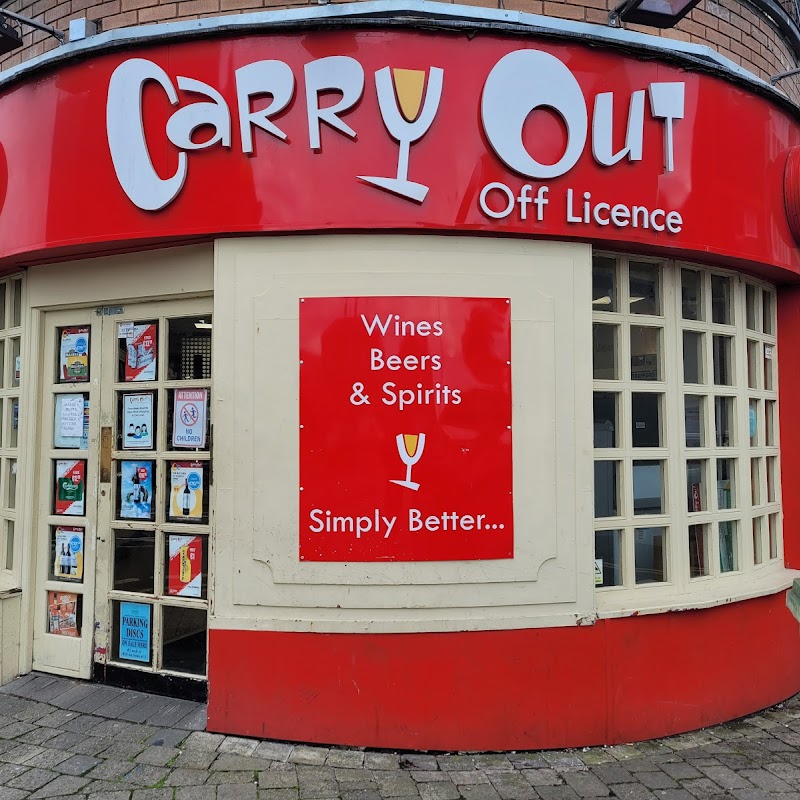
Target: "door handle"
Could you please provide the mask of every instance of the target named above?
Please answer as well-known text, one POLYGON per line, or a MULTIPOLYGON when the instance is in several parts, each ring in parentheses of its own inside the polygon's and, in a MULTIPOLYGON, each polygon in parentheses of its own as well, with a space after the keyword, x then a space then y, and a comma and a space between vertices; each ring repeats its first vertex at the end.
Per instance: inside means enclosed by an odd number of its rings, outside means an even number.
POLYGON ((102 427, 101 432, 100 463, 100 483, 111 483, 111 466, 112 444, 112 428, 110 427, 102 427))

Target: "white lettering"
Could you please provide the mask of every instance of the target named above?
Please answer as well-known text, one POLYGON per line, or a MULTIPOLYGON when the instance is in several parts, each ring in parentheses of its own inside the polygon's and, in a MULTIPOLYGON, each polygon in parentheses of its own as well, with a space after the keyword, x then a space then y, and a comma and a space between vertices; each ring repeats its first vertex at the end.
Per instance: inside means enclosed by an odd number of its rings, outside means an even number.
POLYGON ((253 152, 253 144, 252 127, 257 127, 282 140, 286 140, 286 134, 269 119, 284 109, 290 102, 294 94, 295 82, 294 75, 290 67, 282 61, 274 60, 264 60, 249 64, 236 70, 235 75, 242 147, 244 153, 249 154, 253 152), (255 112, 251 111, 251 98, 266 94, 272 95, 272 101, 267 107, 255 112))
POLYGON ((324 122, 331 127, 352 138, 356 138, 356 132, 339 118, 339 114, 352 108, 361 98, 364 86, 364 71, 358 61, 348 56, 333 56, 315 60, 305 65, 306 103, 307 107, 309 140, 312 150, 321 150, 320 122, 324 122), (339 91, 343 95, 338 102, 325 108, 319 106, 319 96, 324 91, 339 91))
POLYGON ((629 161, 642 161, 644 122, 644 109, 645 91, 633 91, 630 102, 625 147, 613 154, 613 92, 601 93, 596 96, 593 119, 592 140, 593 156, 598 163, 608 166, 614 165, 627 155, 629 161))
POLYGON ((220 93, 212 87, 202 82, 190 78, 179 76, 177 80, 179 88, 184 91, 208 96, 214 102, 196 102, 177 110, 168 121, 166 128, 167 137, 175 146, 184 150, 201 150, 220 142, 223 147, 230 147, 231 129, 230 111, 226 102, 220 93), (196 130, 208 125, 213 126, 215 133, 211 138, 201 143, 195 143, 192 138, 196 130))
POLYGON ((665 172, 674 172, 673 131, 673 121, 684 117, 684 104, 685 84, 678 82, 651 83, 648 88, 650 99, 651 112, 653 117, 664 119, 664 148, 665 172))

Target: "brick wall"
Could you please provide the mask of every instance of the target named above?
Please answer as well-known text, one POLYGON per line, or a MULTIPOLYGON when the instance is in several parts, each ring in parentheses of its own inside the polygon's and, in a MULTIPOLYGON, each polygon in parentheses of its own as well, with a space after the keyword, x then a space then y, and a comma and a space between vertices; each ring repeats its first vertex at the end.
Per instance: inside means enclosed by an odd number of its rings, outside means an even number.
MULTIPOLYGON (((740 0, 701 0, 700 5, 675 28, 663 31, 648 27, 629 26, 634 30, 709 46, 765 80, 777 72, 794 68, 798 64, 780 35, 765 19, 740 0)), ((99 21, 102 30, 167 21, 309 5, 316 6, 316 0, 207 0, 109 0, 99 3, 94 0, 13 0, 1 6, 67 31, 71 19, 83 17, 99 21)), ((606 25, 609 11, 619 0, 581 0, 574 3, 549 0, 504 0, 504 8, 606 25)), ((56 40, 43 33, 25 28, 24 47, 0 59, 0 70, 36 56, 57 45, 56 40)), ((800 78, 783 79, 779 87, 800 106, 800 78)), ((476 5, 495 7, 499 0, 461 0, 476 5)))

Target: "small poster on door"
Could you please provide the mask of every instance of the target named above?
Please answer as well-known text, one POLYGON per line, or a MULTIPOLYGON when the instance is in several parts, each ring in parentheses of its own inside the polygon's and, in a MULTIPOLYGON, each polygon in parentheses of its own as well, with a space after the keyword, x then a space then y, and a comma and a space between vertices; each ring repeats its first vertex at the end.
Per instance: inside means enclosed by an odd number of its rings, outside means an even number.
POLYGON ((174 397, 173 432, 173 448, 204 448, 206 441, 206 423, 208 396, 208 389, 185 389, 175 390, 174 397))
POLYGON ((168 595, 200 598, 202 590, 202 538, 198 536, 189 536, 169 535, 168 540, 168 551, 169 555, 168 572, 168 595))
POLYGON ((55 530, 54 541, 54 561, 53 574, 57 580, 81 582, 83 577, 84 541, 84 529, 79 527, 57 526, 55 530))
POLYGON ((54 447, 59 448, 79 449, 88 450, 89 418, 90 403, 88 395, 80 394, 60 394, 55 396, 54 447))
POLYGON ((154 461, 121 461, 120 502, 120 519, 134 519, 153 520, 153 475, 154 461))
POLYGON ((62 515, 82 516, 85 512, 85 482, 86 460, 56 460, 56 481, 55 514, 62 515))
POLYGON ((85 382, 89 380, 89 351, 90 331, 89 326, 83 327, 73 327, 61 329, 59 377, 59 383, 72 382, 85 382))
POLYGON ((50 591, 48 595, 48 633, 55 635, 74 637, 79 637, 78 602, 78 595, 74 593, 69 593, 50 591))
POLYGON ((203 518, 203 476, 204 464, 200 462, 171 462, 169 515, 171 519, 179 521, 190 521, 195 522, 203 518))
POLYGON ((119 628, 119 658, 146 663, 150 663, 151 621, 151 606, 142 603, 121 602, 119 606, 120 611, 119 628))
POLYGON ((123 403, 122 449, 142 449, 149 450, 153 449, 153 392, 134 394, 126 394, 122 395, 123 403))
POLYGON ((132 325, 124 332, 132 334, 125 337, 126 343, 125 382, 156 380, 157 368, 157 324, 132 325))

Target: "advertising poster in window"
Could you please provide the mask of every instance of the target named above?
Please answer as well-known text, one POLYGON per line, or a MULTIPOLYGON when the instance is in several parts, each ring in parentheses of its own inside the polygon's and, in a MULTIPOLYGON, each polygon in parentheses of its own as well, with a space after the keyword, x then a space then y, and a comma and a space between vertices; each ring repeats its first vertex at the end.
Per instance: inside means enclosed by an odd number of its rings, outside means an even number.
POLYGON ((69 593, 50 591, 48 595, 48 633, 56 635, 74 637, 80 637, 78 614, 78 595, 74 593, 69 593))
POLYGON ((82 516, 85 512, 85 480, 86 460, 56 460, 56 481, 55 514, 62 515, 82 516))
POLYGON ((146 663, 150 662, 151 628, 151 606, 147 604, 126 602, 121 602, 119 606, 120 611, 119 628, 119 658, 146 663))
POLYGON ((178 521, 188 521, 197 522, 203 518, 203 476, 204 464, 200 462, 172 462, 170 474, 170 492, 169 515, 171 519, 178 521))
POLYGON ((204 448, 206 443, 206 426, 208 393, 208 389, 183 389, 175 390, 174 397, 173 430, 173 448, 204 448))
POLYGON ((56 579, 70 581, 81 582, 83 577, 84 555, 84 529, 79 527, 57 526, 55 530, 54 543, 54 564, 53 573, 56 579))
POLYGON ((511 351, 511 304, 508 298, 425 296, 303 298, 299 304, 300 443, 299 522, 299 557, 308 561, 416 561, 502 559, 514 557, 513 518, 511 351))
POLYGON ((140 381, 151 381, 156 379, 157 369, 157 324, 128 325, 125 331, 126 347, 125 382, 140 381))
POLYGON ((153 392, 123 395, 123 421, 121 433, 123 449, 141 449, 150 450, 154 449, 153 438, 153 392))
POLYGON ((89 353, 90 331, 89 326, 75 327, 61 329, 59 379, 59 383, 72 382, 87 382, 89 378, 89 353))
POLYGON ((202 538, 198 536, 191 536, 169 535, 168 540, 168 595, 176 596, 200 598, 202 590, 202 538))
POLYGON ((120 519, 134 519, 153 520, 153 461, 121 461, 120 498, 120 519))
POLYGON ((54 444, 55 448, 88 449, 89 419, 89 397, 82 394, 60 394, 55 396, 54 444))

